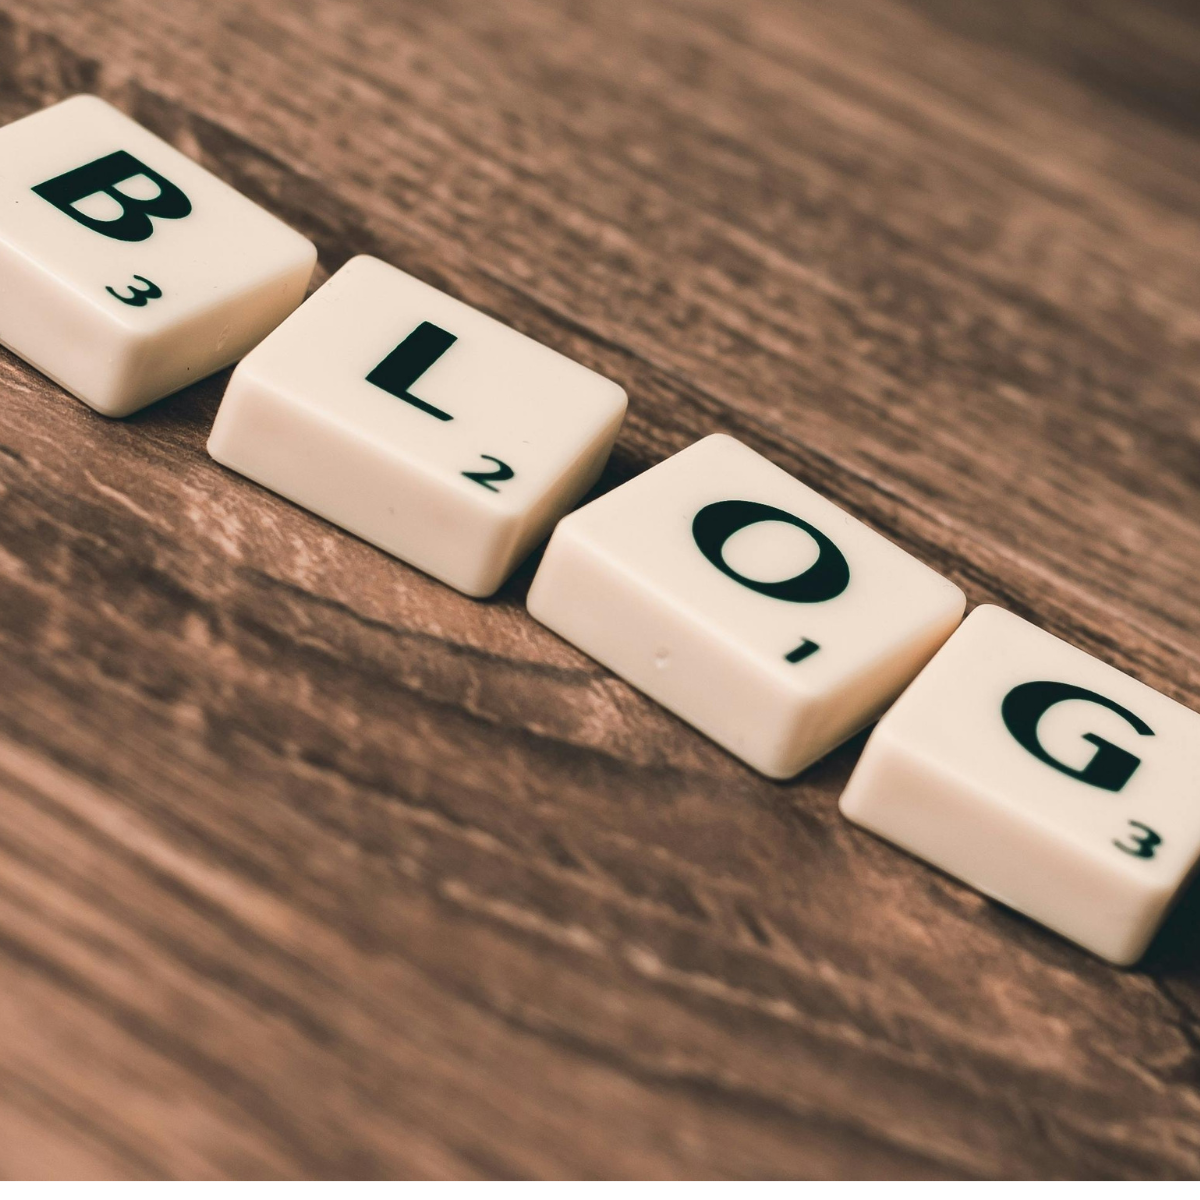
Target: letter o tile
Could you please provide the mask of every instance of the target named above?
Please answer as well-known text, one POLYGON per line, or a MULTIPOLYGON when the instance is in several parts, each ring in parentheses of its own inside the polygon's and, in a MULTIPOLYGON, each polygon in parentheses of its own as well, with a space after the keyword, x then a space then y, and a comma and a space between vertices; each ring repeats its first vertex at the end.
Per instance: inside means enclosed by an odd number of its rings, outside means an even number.
POLYGON ((561 520, 552 537, 527 599, 531 614, 764 774, 790 778, 876 718, 933 654, 960 621, 965 598, 956 586, 734 438, 713 434, 561 520))

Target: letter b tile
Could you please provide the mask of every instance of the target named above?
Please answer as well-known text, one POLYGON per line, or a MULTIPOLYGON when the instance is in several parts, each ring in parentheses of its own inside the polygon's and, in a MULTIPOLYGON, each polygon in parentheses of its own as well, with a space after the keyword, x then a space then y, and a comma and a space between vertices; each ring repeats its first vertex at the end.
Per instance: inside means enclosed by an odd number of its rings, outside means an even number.
POLYGON ((529 609, 535 617, 765 774, 781 778, 794 775, 877 717, 935 652, 961 619, 965 598, 957 587, 734 438, 713 434, 565 518, 556 528, 529 594, 529 609))
POLYGON ((470 595, 489 595, 597 478, 608 456, 627 406, 620 386, 375 257, 353 258, 245 359, 234 372, 209 439, 209 452, 221 462, 470 595))
POLYGON ((843 815, 1117 964, 1128 965, 1141 956, 1200 855, 1200 716, 1117 670, 1005 610, 985 605, 975 610, 878 724, 841 800, 843 815))
POLYGON ((124 416, 236 360, 302 301, 317 255, 310 241, 105 102, 93 96, 76 96, 0 129, 0 342, 97 410, 112 417, 124 416))

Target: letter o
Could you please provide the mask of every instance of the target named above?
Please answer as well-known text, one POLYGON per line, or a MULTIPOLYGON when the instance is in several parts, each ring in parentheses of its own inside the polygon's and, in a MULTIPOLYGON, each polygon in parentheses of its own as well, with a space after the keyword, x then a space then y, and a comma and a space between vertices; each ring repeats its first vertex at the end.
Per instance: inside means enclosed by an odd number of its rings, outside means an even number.
POLYGON ((835 598, 847 588, 850 577, 849 567, 841 551, 825 534, 797 516, 769 505, 745 500, 726 500, 707 505, 696 514, 692 524, 692 534, 697 545, 708 561, 724 574, 747 588, 770 597, 795 603, 815 603, 835 598), (781 522, 800 529, 813 539, 819 550, 818 559, 804 571, 788 579, 770 582, 752 579, 734 570, 723 557, 724 546, 732 535, 747 527, 765 521, 781 522))

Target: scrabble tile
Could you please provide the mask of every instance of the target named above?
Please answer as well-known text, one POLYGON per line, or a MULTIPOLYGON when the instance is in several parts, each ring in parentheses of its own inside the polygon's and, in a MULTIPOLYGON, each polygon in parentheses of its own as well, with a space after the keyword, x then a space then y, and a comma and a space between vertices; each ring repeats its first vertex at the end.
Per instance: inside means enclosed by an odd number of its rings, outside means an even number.
POLYGON ((704 439, 567 517, 556 528, 528 596, 529 611, 539 620, 766 775, 792 776, 874 719, 922 667, 960 621, 965 599, 957 587, 752 450, 727 435, 704 439))
POLYGON ((94 96, 77 96, 0 128, 0 342, 98 411, 112 417, 124 416, 238 359, 302 300, 317 257, 312 243, 111 106, 94 96))
POLYGON ((974 611, 877 726, 840 802, 845 816, 1115 963, 1130 964, 1140 957, 1200 854, 1200 716, 1132 678, 1005 610, 986 605, 974 611))
POLYGON ((599 476, 625 413, 626 397, 620 386, 378 259, 364 256, 352 259, 235 369, 208 444, 213 458, 470 595, 489 595, 599 476))

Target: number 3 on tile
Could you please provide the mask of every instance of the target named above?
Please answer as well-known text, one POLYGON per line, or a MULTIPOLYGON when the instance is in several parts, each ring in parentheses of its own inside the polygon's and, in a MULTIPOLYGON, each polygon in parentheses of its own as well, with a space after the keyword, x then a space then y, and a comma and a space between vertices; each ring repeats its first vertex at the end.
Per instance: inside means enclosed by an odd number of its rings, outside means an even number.
POLYGON ((1114 839, 1113 845, 1126 853, 1136 857, 1149 859, 1155 856, 1156 847, 1162 843, 1162 837, 1140 821, 1129 820, 1127 824, 1142 833, 1128 835, 1129 844, 1114 839))
POLYGON ((132 278, 145 286, 140 288, 134 283, 128 284, 128 295, 123 295, 110 286, 105 287, 107 292, 122 303, 134 307, 143 307, 151 300, 161 298, 163 294, 161 288, 150 280, 140 275, 135 274, 132 278))

